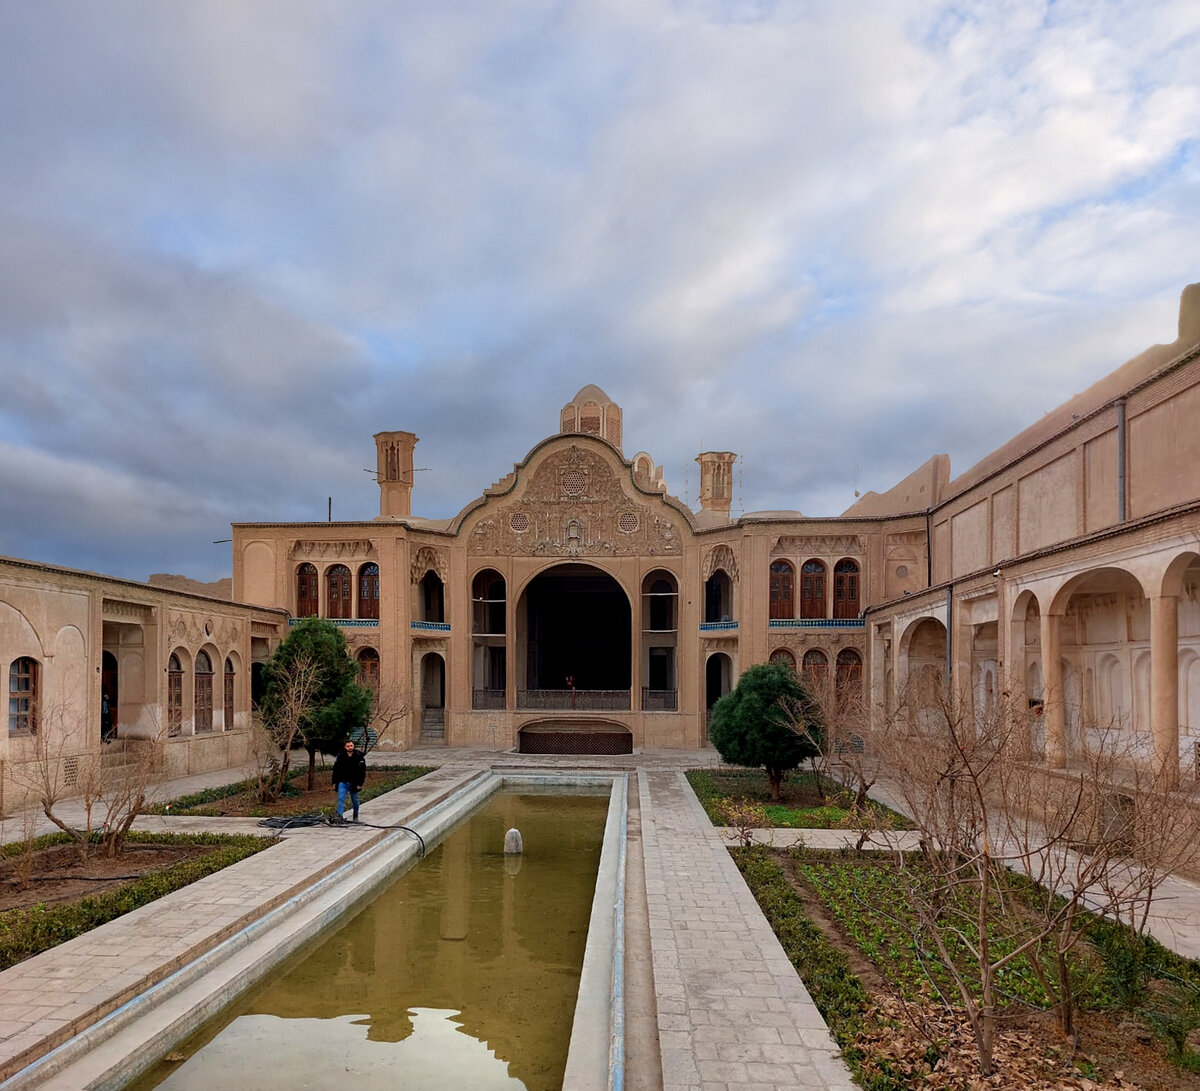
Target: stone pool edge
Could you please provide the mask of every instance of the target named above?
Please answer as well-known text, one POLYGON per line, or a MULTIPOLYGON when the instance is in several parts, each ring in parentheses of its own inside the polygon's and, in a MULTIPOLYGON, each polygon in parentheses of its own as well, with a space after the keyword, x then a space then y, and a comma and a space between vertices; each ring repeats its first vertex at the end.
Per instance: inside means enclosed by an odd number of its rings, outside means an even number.
MULTIPOLYGON (((116 1091, 141 1074, 163 1055, 301 947, 344 916, 417 861, 418 842, 401 829, 364 844, 360 853, 92 1024, 1 1083, 0 1091, 116 1091)), ((615 892, 611 888, 617 865, 613 854, 622 855, 627 777, 622 773, 522 774, 508 771, 485 771, 408 822, 431 846, 500 789, 591 787, 611 790, 600 864, 611 877, 602 897, 598 872, 584 960, 603 965, 581 978, 580 998, 602 992, 604 1018, 598 1021, 591 1006, 573 1025, 568 1064, 579 1091, 613 1087, 609 1066, 611 1043, 611 957, 615 892), (580 1060, 571 1061, 578 1048, 580 1060)))

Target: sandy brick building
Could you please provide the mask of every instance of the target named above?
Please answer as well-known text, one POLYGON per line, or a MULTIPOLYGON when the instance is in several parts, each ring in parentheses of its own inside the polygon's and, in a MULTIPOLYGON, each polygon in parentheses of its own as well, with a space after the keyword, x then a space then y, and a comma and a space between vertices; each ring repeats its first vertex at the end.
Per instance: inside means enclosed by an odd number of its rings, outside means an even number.
POLYGON ((1021 695, 1050 764, 1061 764, 1096 731, 1115 724, 1145 753, 1194 769, 1200 724, 1200 284, 1183 293, 1177 338, 1128 362, 953 479, 946 455, 937 455, 885 494, 868 493, 838 517, 814 518, 786 510, 731 515, 736 455, 722 450, 699 454, 700 510, 692 511, 672 494, 649 453, 624 454, 621 409, 602 390, 588 385, 563 407, 555 432, 451 519, 431 520, 412 514, 415 434, 396 430, 375 435, 380 514, 357 521, 236 524, 233 529, 233 602, 21 561, 0 560, 0 666, 9 676, 9 729, 0 750, 7 793, 37 731, 62 731, 54 710, 77 708, 71 753, 99 752, 104 695, 122 737, 167 728, 170 771, 200 770, 242 759, 251 712, 254 673, 296 619, 317 614, 342 626, 366 682, 409 710, 389 744, 518 747, 527 751, 602 752, 703 746, 711 707, 753 663, 778 659, 886 710, 916 678, 950 686, 984 708, 1007 692, 1021 695))
POLYGON ((524 750, 608 751, 704 745, 708 711, 748 665, 777 658, 884 708, 921 671, 986 704, 1014 687, 1027 694, 1050 761, 1058 764, 1100 722, 1123 725, 1151 752, 1192 761, 1200 706, 1200 285, 1183 293, 1178 337, 1133 359, 952 480, 947 456, 937 455, 886 494, 867 494, 839 517, 814 518, 783 510, 730 516, 735 455, 714 450, 700 454, 700 509, 694 513, 672 495, 649 454, 623 454, 621 409, 596 386, 586 387, 562 409, 557 432, 450 520, 428 520, 412 515, 414 433, 384 431, 375 436, 381 513, 363 522, 234 525, 234 593, 239 601, 335 619, 343 627, 367 678, 408 701, 411 713, 401 744, 516 746, 524 750))

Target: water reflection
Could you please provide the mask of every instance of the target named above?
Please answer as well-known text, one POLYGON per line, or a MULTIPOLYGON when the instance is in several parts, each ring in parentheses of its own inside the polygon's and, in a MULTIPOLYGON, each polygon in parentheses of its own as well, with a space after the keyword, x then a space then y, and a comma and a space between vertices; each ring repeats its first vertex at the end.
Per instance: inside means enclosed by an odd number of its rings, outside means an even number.
POLYGON ((349 1076, 358 1089, 405 1087, 523 1088, 544 1091, 561 1086, 607 807, 607 796, 502 795, 493 799, 422 862, 320 945, 300 954, 179 1049, 190 1058, 182 1064, 166 1064, 132 1088, 174 1091, 221 1086, 227 1078, 257 1089, 337 1086, 349 1076), (506 868, 502 839, 510 825, 521 829, 526 849, 516 874, 506 868))
POLYGON ((214 1087, 266 1088, 286 1085, 292 1088, 329 1088, 352 1084, 356 1091, 392 1091, 401 1086, 407 1091, 444 1091, 448 1087, 472 1088, 481 1091, 523 1091, 527 1085, 509 1075, 509 1066, 484 1044, 462 1033, 455 1019, 459 1013, 451 1010, 417 1008, 410 1010, 411 1032, 404 1040, 365 1048, 362 1029, 368 1017, 341 1016, 330 1019, 300 1018, 286 1019, 270 1015, 245 1015, 236 1020, 159 1087, 173 1091, 210 1091, 214 1087))

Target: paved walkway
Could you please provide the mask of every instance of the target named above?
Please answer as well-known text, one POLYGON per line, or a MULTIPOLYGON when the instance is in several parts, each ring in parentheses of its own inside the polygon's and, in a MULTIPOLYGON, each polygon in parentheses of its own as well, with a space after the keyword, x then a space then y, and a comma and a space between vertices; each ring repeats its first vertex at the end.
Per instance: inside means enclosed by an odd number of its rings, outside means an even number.
MULTIPOLYGON (((733 831, 712 827, 685 781, 683 769, 718 763, 714 751, 657 751, 617 757, 522 756, 505 751, 431 749, 371 754, 371 763, 426 764, 438 770, 362 807, 363 821, 387 825, 405 823, 488 768, 630 770, 638 782, 645 904, 664 1091, 747 1091, 750 1087, 846 1090, 855 1086, 807 992, 758 909, 726 851, 733 831)), ((0 974, 0 1080, 6 1077, 349 860, 387 834, 364 826, 291 830, 280 845, 0 974)), ((1200 887, 1178 880, 1165 883, 1155 908, 1152 930, 1168 947, 1200 957, 1200 887)), ((138 828, 258 830, 256 820, 144 816, 138 828)), ((154 792, 160 801, 238 778, 240 771, 227 770, 163 783, 154 792)), ((804 831, 804 840, 814 847, 835 847, 849 835, 841 831, 804 831)), ((19 814, 0 823, 0 838, 22 837, 26 824, 19 814)), ((797 836, 793 831, 759 833, 756 837, 783 844, 797 836)))
POLYGON ((680 771, 640 770, 639 775, 647 895, 662 1062, 664 1091, 745 1091, 749 1088, 851 1089, 855 1086, 817 1009, 738 872, 726 848, 723 831, 712 826, 680 771))

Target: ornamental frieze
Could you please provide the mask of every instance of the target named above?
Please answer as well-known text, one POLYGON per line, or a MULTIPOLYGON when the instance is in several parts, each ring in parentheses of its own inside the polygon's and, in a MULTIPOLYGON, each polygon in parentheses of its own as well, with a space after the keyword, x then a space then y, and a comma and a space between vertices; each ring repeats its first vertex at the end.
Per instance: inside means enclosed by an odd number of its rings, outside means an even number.
POLYGON ((722 543, 712 548, 706 555, 702 572, 702 578, 706 580, 710 578, 717 569, 723 569, 731 579, 736 582, 739 578, 739 571, 737 561, 731 548, 726 544, 722 543))
POLYGON ((150 618, 153 613, 153 608, 143 604, 104 598, 103 603, 103 616, 106 620, 129 619, 144 621, 150 618))
POLYGON ((366 558, 374 554, 374 546, 372 540, 323 540, 313 541, 295 540, 289 555, 293 559, 320 559, 335 558, 340 559, 353 558, 357 559, 366 558))
POLYGON ((771 552, 772 557, 794 556, 802 554, 811 555, 857 554, 862 552, 862 541, 857 535, 827 536, 788 535, 778 538, 771 552))
POLYGON ((475 555, 577 557, 667 555, 682 553, 678 529, 671 520, 628 497, 610 463, 598 454, 572 445, 564 455, 545 461, 532 476, 519 501, 495 509, 475 524, 469 540, 469 551, 475 555))
POLYGON ((445 584, 448 580, 448 568, 445 557, 440 551, 428 546, 421 546, 411 560, 410 571, 411 583, 418 584, 431 569, 445 584))

